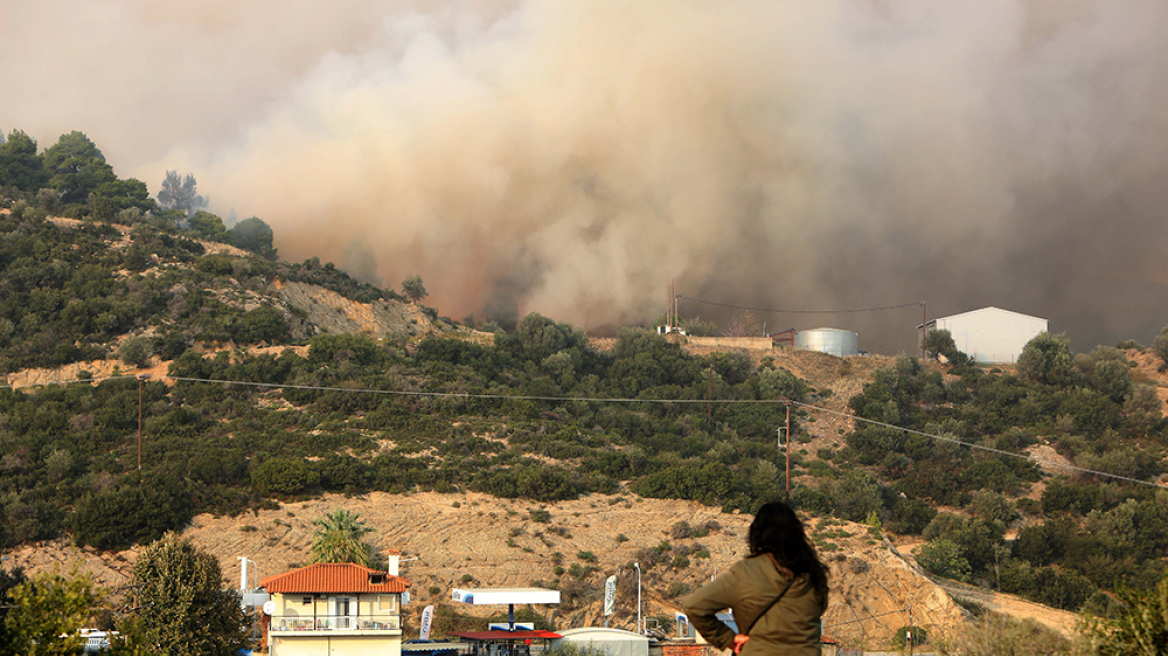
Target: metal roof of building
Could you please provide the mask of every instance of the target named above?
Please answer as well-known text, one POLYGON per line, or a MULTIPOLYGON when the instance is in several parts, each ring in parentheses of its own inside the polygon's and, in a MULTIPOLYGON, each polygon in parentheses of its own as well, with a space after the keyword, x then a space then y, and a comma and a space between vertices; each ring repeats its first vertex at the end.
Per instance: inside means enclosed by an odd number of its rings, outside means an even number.
POLYGON ((448 632, 448 635, 476 641, 542 639, 557 639, 562 637, 560 634, 544 630, 528 630, 506 631, 497 630, 493 631, 459 632, 448 632))
POLYGON ((944 317, 938 317, 937 320, 950 320, 971 315, 986 314, 1002 314, 1040 321, 1047 321, 1047 319, 1009 310, 1004 309, 993 306, 989 306, 944 317))
POLYGON ((261 586, 271 593, 315 594, 320 593, 402 593, 410 586, 410 582, 403 577, 391 575, 383 570, 377 570, 350 563, 320 563, 268 577, 261 581, 261 586))

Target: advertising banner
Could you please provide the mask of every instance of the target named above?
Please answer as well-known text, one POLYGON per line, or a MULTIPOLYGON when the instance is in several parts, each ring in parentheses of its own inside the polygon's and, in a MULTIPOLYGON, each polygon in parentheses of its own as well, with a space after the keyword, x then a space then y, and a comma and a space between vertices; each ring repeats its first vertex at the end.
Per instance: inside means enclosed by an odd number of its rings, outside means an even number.
POLYGON ((434 609, 433 605, 429 605, 424 608, 421 617, 421 623, 419 635, 419 639, 424 640, 430 640, 432 620, 434 609))

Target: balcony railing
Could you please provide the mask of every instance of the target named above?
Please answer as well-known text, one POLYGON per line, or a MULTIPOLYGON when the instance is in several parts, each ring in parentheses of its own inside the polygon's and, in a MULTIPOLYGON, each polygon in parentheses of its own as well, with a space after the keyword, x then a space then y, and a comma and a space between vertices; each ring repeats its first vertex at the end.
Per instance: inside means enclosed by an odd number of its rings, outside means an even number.
POLYGON ((346 615, 319 615, 315 617, 291 616, 272 616, 270 631, 280 632, 329 631, 401 631, 401 625, 400 616, 394 615, 352 616, 346 615))

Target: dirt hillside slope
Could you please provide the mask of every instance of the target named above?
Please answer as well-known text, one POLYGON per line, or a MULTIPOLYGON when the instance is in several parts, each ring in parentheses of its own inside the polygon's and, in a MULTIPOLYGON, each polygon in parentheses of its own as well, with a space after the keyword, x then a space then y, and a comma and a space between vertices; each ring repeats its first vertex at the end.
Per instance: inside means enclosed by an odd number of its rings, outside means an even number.
MULTIPOLYGON (((329 496, 235 517, 198 516, 185 534, 219 559, 228 585, 238 586, 240 555, 257 562, 261 578, 307 563, 314 519, 340 506, 356 512, 375 530, 375 546, 400 549, 406 559, 402 572, 412 583, 414 616, 428 603, 448 603, 452 586, 510 587, 549 584, 556 577, 556 553, 561 554, 563 568, 588 565, 586 552, 595 556, 597 569, 580 583, 566 573, 560 579, 565 601, 557 608, 542 608, 560 628, 602 624, 600 591, 605 575, 620 575, 616 626, 632 626, 635 616, 635 573, 627 565, 642 560, 645 616, 673 615, 681 591, 694 588, 744 555, 749 515, 729 514, 693 502, 640 499, 632 496, 590 496, 572 501, 543 505, 473 494, 420 493, 407 495, 372 494, 359 498, 329 496), (688 567, 645 566, 647 553, 663 542, 708 550, 709 559, 690 554, 688 567), (670 539, 670 528, 682 520, 695 528, 714 521, 719 528, 700 538, 670 539), (531 509, 548 511, 550 522, 532 521, 531 509)), ((947 593, 880 540, 870 538, 864 526, 844 523, 821 527, 812 522, 812 533, 826 536, 837 548, 821 552, 832 569, 832 594, 825 631, 851 645, 884 646, 895 631, 912 621, 941 635, 961 630, 969 616, 947 593)), ((5 565, 39 571, 81 563, 102 585, 112 587, 124 583, 140 548, 118 553, 101 554, 57 543, 26 547, 9 553, 5 565)), ((1069 632, 1074 616, 1032 612, 1038 620, 1069 632)), ((976 602, 994 609, 993 602, 976 602)))

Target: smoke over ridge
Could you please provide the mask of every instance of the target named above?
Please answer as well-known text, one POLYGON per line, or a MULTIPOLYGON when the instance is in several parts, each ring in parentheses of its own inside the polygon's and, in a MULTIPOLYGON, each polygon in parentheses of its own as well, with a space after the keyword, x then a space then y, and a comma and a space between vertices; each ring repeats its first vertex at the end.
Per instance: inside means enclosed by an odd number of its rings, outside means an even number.
MULTIPOLYGON (((509 306, 588 326, 642 322, 663 314, 672 278, 684 295, 741 305, 795 309, 867 307, 925 300, 935 316, 993 305, 1050 319, 1052 331, 1069 331, 1078 350, 1131 337, 1147 342, 1168 321, 1165 213, 1168 183, 1168 6, 1159 1, 998 0, 941 4, 914 0, 556 1, 478 3, 354 1, 332 10, 306 1, 228 0, 165 8, 134 0, 78 8, 59 0, 0 9, 0 38, 28 56, 0 64, 10 88, 0 125, 27 130, 45 146, 66 130, 84 130, 122 175, 140 177, 155 191, 165 169, 192 171, 220 214, 257 215, 273 225, 282 257, 331 259, 389 284, 420 272, 435 306, 450 316, 509 306)), ((829 325, 860 331, 862 348, 912 350, 920 312, 824 316, 758 315, 772 329, 829 325)), ((682 304, 683 314, 717 317, 717 308, 682 304)))

